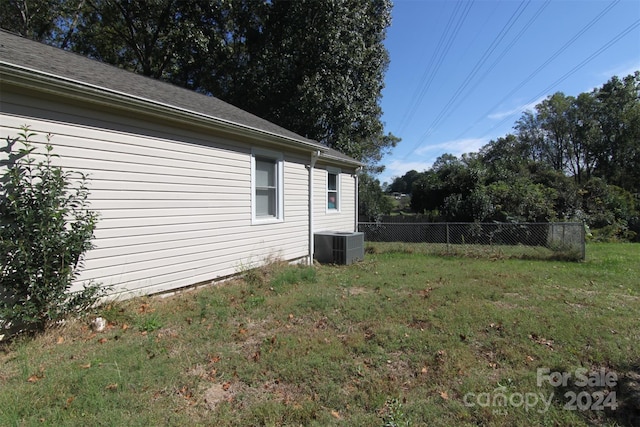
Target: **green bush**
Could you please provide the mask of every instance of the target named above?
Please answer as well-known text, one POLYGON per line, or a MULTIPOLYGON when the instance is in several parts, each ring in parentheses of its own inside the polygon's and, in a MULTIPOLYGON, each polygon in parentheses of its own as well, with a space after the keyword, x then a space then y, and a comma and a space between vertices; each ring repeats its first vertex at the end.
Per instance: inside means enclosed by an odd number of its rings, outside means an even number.
POLYGON ((84 254, 93 247, 91 241, 98 217, 88 206, 87 179, 83 174, 64 170, 52 163, 54 156, 48 135, 45 153, 40 155, 29 140, 35 135, 25 125, 16 138, 6 138, 8 158, 0 189, 0 257, 1 265, 0 288, 0 336, 3 330, 42 330, 72 313, 83 313, 108 291, 94 283, 85 284, 83 290, 74 292, 70 290, 83 264, 84 254), (23 145, 17 150, 13 149, 16 144, 23 145))

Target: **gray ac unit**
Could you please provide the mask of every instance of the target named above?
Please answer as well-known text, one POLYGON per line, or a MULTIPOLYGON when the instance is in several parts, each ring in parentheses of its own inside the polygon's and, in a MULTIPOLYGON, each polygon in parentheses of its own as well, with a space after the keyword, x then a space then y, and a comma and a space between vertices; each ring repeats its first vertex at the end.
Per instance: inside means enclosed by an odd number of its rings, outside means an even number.
POLYGON ((364 259, 364 233, 360 232, 320 232, 314 234, 314 258, 318 261, 322 263, 344 264, 348 265, 364 259))

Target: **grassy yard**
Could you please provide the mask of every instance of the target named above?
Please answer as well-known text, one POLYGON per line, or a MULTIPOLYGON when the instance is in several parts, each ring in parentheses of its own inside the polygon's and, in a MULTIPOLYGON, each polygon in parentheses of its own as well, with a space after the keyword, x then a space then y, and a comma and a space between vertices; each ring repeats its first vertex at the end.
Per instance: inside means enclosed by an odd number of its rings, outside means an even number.
POLYGON ((108 305, 97 312, 109 321, 106 331, 93 333, 86 320, 76 321, 32 339, 16 341, 0 349, 0 425, 110 426, 189 425, 241 426, 257 425, 440 426, 467 425, 639 425, 640 408, 640 244, 592 244, 587 247, 587 260, 582 263, 473 257, 436 257, 406 249, 391 251, 378 248, 361 263, 350 266, 295 267, 279 265, 245 273, 244 279, 163 298, 144 298, 108 305))

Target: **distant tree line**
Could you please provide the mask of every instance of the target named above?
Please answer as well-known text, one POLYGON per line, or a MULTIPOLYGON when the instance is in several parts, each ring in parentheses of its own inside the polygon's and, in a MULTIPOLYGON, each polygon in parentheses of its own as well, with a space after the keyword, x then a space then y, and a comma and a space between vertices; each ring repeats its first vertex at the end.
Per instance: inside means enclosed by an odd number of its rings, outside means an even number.
POLYGON ((553 94, 536 106, 534 111, 526 111, 515 124, 513 133, 491 141, 478 152, 456 156, 446 154, 437 159, 429 170, 423 172, 411 171, 395 179, 387 188, 388 192, 411 192, 411 207, 414 212, 426 215, 429 221, 485 221, 516 222, 583 221, 603 237, 638 241, 640 236, 640 71, 623 78, 613 77, 601 87, 575 97, 567 96, 560 92, 553 94))

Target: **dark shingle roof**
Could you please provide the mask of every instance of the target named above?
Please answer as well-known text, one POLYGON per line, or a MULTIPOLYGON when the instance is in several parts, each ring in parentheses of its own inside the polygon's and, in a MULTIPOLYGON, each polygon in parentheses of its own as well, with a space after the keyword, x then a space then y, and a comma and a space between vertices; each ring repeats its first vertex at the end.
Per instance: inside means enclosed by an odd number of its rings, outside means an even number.
POLYGON ((316 146, 330 157, 353 163, 358 163, 353 159, 341 153, 263 119, 214 97, 205 95, 161 81, 137 74, 66 51, 34 41, 0 30, 0 63, 4 63, 56 77, 61 80, 71 81, 96 88, 118 93, 156 104, 160 104, 206 116, 223 120, 244 128, 251 128, 307 145, 316 146))

